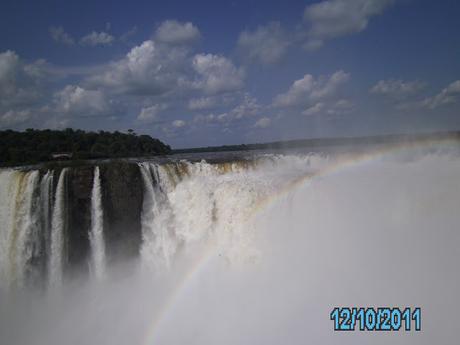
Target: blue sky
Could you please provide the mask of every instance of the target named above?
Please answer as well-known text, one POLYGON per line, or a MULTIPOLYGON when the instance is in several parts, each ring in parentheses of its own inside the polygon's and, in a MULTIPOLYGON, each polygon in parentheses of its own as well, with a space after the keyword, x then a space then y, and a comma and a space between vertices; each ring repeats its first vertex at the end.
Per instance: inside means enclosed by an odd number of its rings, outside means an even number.
POLYGON ((130 128, 160 138, 175 148, 184 147, 245 143, 311 137, 370 135, 376 134, 460 129, 459 103, 460 99, 460 2, 452 0, 334 0, 312 1, 168 1, 3 1, 0 16, 0 129, 51 128, 80 128, 88 130, 126 130, 130 128))

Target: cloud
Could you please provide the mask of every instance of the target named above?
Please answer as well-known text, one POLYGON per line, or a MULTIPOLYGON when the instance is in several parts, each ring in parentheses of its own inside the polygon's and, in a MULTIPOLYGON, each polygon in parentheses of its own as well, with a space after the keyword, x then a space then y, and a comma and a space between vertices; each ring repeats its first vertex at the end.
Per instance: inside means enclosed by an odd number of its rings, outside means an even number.
MULTIPOLYGON (((148 39, 141 44, 132 48, 123 58, 101 67, 99 71, 89 76, 84 80, 82 85, 88 89, 99 89, 133 107, 135 102, 144 100, 145 104, 160 103, 170 103, 174 101, 177 106, 197 111, 225 105, 229 103, 228 99, 232 98, 244 85, 244 73, 242 69, 238 68, 228 59, 222 56, 210 54, 200 54, 192 55, 191 51, 184 46, 158 43, 148 39), (132 96, 140 97, 137 101, 132 96)), ((147 122, 155 121, 160 108, 151 107, 143 109, 136 120, 147 122)))
POLYGON ((307 34, 308 40, 306 44, 306 48, 311 50, 320 48, 326 40, 340 37, 363 31, 368 25, 370 19, 374 16, 381 14, 388 7, 395 2, 393 0, 326 0, 306 6, 304 13, 304 21, 310 26, 307 34))
POLYGON ((54 100, 56 107, 55 109, 57 113, 66 116, 87 117, 94 116, 105 116, 110 114, 110 104, 104 94, 99 90, 87 90, 79 86, 73 85, 68 85, 61 90, 55 93, 54 100))
POLYGON ((172 90, 178 86, 179 80, 184 78, 182 70, 186 61, 186 51, 179 48, 168 48, 157 44, 151 40, 147 40, 140 45, 131 49, 124 58, 109 64, 102 72, 88 78, 87 81, 91 86, 109 88, 112 92, 136 95, 160 95, 172 90))
POLYGON ((105 32, 98 32, 94 31, 89 34, 85 36, 80 39, 80 44, 86 46, 106 46, 110 45, 114 42, 115 38, 111 35, 105 32))
POLYGON ((43 94, 43 85, 47 75, 47 63, 43 60, 37 60, 36 62, 28 64, 23 62, 15 52, 9 50, 0 54, 0 111, 6 108, 10 109, 15 107, 28 106, 39 101, 43 94))
POLYGON ((237 48, 239 52, 247 61, 255 63, 261 63, 267 65, 276 63, 280 61, 286 53, 288 47, 290 43, 288 37, 282 28, 279 22, 272 22, 265 26, 260 26, 254 31, 243 31, 239 36, 237 44, 237 48))
POLYGON ((26 109, 22 110, 9 110, 2 114, 0 114, 0 127, 4 127, 2 128, 18 125, 24 123, 25 123, 31 120, 33 116, 33 112, 29 109, 26 109))
POLYGON ((341 99, 337 101, 327 102, 328 101, 323 102, 319 102, 308 108, 301 113, 306 116, 323 115, 341 115, 349 113, 354 109, 354 104, 350 101, 345 99, 341 99))
POLYGON ((49 28, 49 32, 53 40, 59 43, 61 43, 65 45, 71 46, 75 44, 75 41, 73 37, 66 32, 64 30, 62 26, 58 27, 51 27, 49 28))
POLYGON ((205 115, 201 114, 197 115, 193 118, 193 122, 196 123, 212 123, 218 120, 216 115, 212 113, 212 114, 205 115))
POLYGON ((314 105, 308 108, 304 111, 301 113, 307 116, 308 116, 316 115, 322 113, 325 107, 325 105, 323 102, 319 102, 314 105))
POLYGON ((341 99, 334 104, 329 113, 332 114, 337 114, 346 113, 350 111, 355 108, 354 103, 346 99, 341 99))
POLYGON ((206 54, 196 54, 193 59, 192 66, 194 70, 198 75, 192 85, 196 89, 200 90, 208 94, 216 94, 231 91, 240 90, 244 85, 244 71, 240 68, 236 68, 230 60, 220 55, 206 54))
POLYGON ((181 128, 185 126, 186 124, 186 122, 182 120, 176 120, 172 122, 172 126, 176 128, 181 128))
POLYGON ((217 123, 226 124, 237 121, 256 116, 260 113, 263 108, 257 101, 254 97, 251 96, 247 93, 245 93, 240 101, 234 107, 227 111, 222 113, 214 114, 203 115, 201 114, 194 117, 194 122, 197 123, 201 122, 208 123, 217 123))
POLYGON ((119 39, 121 42, 125 42, 129 41, 130 38, 137 33, 138 29, 137 26, 135 26, 133 27, 127 31, 120 35, 119 39))
POLYGON ((396 108, 400 110, 407 111, 411 111, 423 109, 428 110, 433 110, 437 109, 453 104, 457 103, 460 99, 460 80, 458 80, 453 82, 443 89, 438 93, 430 97, 413 101, 408 101, 397 104, 396 108))
POLYGON ((251 96, 247 93, 245 93, 243 98, 241 102, 237 106, 233 108, 231 112, 232 116, 236 119, 239 119, 250 116, 254 116, 256 115, 261 111, 262 107, 257 101, 254 97, 251 96))
POLYGON ((287 92, 278 95, 274 98, 273 105, 276 107, 293 107, 302 106, 334 95, 339 86, 343 84, 349 80, 350 75, 341 70, 340 70, 328 77, 320 77, 316 79, 311 74, 305 74, 303 78, 295 81, 287 92))
POLYGON ((216 98, 210 97, 201 97, 199 98, 194 98, 190 99, 187 106, 189 110, 203 110, 210 109, 216 106, 217 101, 216 98))
POLYGON ((342 99, 336 102, 330 103, 322 102, 318 102, 301 113, 307 116, 320 115, 341 115, 349 112, 353 109, 353 105, 350 101, 342 99))
POLYGON ((460 98, 460 80, 456 80, 450 84, 439 93, 432 97, 427 98, 420 103, 422 107, 430 109, 436 109, 440 107, 458 102, 460 98))
POLYGON ((156 31, 154 36, 156 40, 163 43, 172 44, 185 44, 194 42, 200 39, 201 35, 197 27, 190 22, 182 23, 175 20, 166 20, 160 24, 156 31))
MULTIPOLYGON (((87 46, 106 46, 110 45, 115 41, 115 37, 106 32, 100 32, 92 31, 92 32, 82 37, 79 41, 80 45, 87 46)), ((62 26, 58 27, 50 27, 49 31, 51 36, 53 40, 59 43, 69 46, 75 45, 76 41, 73 37, 64 30, 62 26)), ((108 22, 105 27, 110 28, 110 24, 108 22)))
POLYGON ((137 118, 138 121, 150 123, 158 121, 159 119, 158 114, 167 108, 167 105, 163 104, 156 104, 151 106, 142 108, 137 118))
POLYGON ((375 85, 370 89, 370 93, 376 94, 384 96, 395 99, 403 99, 407 97, 415 94, 422 90, 427 85, 423 82, 419 81, 406 81, 400 80, 390 79, 388 80, 381 80, 375 85))
POLYGON ((254 125, 255 128, 259 128, 263 129, 264 128, 268 128, 271 124, 271 119, 267 117, 263 117, 256 121, 256 123, 254 125))

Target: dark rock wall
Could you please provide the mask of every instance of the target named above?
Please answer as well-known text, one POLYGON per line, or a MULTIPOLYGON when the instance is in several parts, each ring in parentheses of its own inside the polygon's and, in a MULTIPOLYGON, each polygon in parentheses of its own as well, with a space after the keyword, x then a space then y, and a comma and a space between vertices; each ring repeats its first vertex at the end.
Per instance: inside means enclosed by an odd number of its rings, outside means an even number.
POLYGON ((132 257, 138 255, 142 239, 141 222, 141 216, 143 201, 143 183, 140 171, 137 164, 124 162, 114 162, 100 166, 102 198, 104 213, 104 231, 106 243, 106 249, 107 259, 111 261, 121 258, 132 257))
MULTIPOLYGON (((122 258, 136 257, 139 253, 142 238, 141 231, 141 216, 143 200, 143 183, 138 164, 126 162, 105 162, 98 165, 100 170, 102 203, 104 215, 104 237, 106 245, 106 254, 108 262, 112 262, 122 258)), ((89 269, 90 249, 89 233, 91 225, 91 195, 92 191, 95 165, 86 165, 82 166, 71 166, 66 174, 65 187, 66 202, 65 237, 66 241, 65 246, 66 267, 74 271, 87 273, 89 269)), ((54 169, 53 193, 55 194, 58 180, 63 167, 54 169)))
POLYGON ((85 167, 71 168, 67 174, 67 212, 68 217, 67 222, 67 254, 68 262, 71 267, 77 267, 81 269, 87 269, 90 250, 89 237, 88 233, 91 225, 91 195, 93 180, 94 167, 85 167))

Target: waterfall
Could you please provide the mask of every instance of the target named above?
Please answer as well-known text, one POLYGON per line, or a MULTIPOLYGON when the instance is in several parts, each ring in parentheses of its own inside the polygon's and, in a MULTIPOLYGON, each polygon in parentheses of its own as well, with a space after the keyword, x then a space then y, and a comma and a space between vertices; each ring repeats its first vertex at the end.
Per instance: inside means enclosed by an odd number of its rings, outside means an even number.
POLYGON ((48 266, 49 274, 49 286, 59 286, 62 282, 63 269, 64 265, 65 245, 66 217, 66 196, 65 179, 68 168, 64 168, 60 174, 55 195, 55 202, 52 215, 50 246, 50 254, 48 266))
POLYGON ((53 206, 53 190, 54 172, 49 170, 48 170, 41 180, 40 187, 41 216, 41 225, 43 234, 44 250, 43 255, 46 263, 49 253, 50 253, 51 221, 53 206))
POLYGON ((0 172, 0 197, 2 200, 2 206, 0 212, 0 219, 1 223, 0 234, 0 287, 7 288, 12 285, 19 287, 25 286, 27 282, 27 278, 33 273, 35 268, 32 263, 33 259, 37 257, 40 251, 39 214, 39 209, 37 206, 37 197, 35 193, 39 179, 39 175, 38 171, 24 172, 9 170, 0 172))
POLYGON ((101 196, 100 176, 99 167, 95 167, 91 199, 91 227, 89 235, 91 250, 91 272, 98 280, 105 276, 106 265, 105 248, 103 228, 103 212, 101 196))
POLYGON ((252 213, 264 199, 270 196, 274 191, 278 190, 312 170, 310 157, 282 157, 270 155, 255 161, 245 161, 227 162, 211 164, 205 161, 195 162, 182 161, 174 163, 160 164, 145 162, 139 164, 144 184, 144 201, 142 215, 142 227, 143 241, 141 249, 141 257, 143 263, 156 269, 160 266, 170 267, 176 257, 193 246, 213 243, 229 261, 254 260, 259 255, 253 244, 253 233, 246 229, 251 229, 252 213))
MULTIPOLYGON (((138 164, 143 191, 138 200, 143 200, 142 210, 133 210, 140 213, 142 240, 139 249, 142 263, 155 268, 171 268, 184 252, 197 245, 217 245, 222 255, 229 259, 253 257, 251 233, 246 230, 251 219, 251 212, 266 197, 305 172, 311 162, 311 157, 293 157, 271 155, 252 160, 216 163, 183 161, 164 163, 144 162, 138 164), (282 172, 286 166, 290 175, 286 177, 282 172)), ((0 289, 35 286, 35 282, 48 282, 48 287, 61 285, 67 264, 77 267, 82 262, 89 262, 91 276, 97 279, 103 278, 107 271, 105 239, 111 231, 121 231, 109 226, 119 220, 114 218, 113 209, 103 210, 100 169, 96 167, 92 170, 76 168, 57 170, 34 170, 0 169, 0 289), (88 213, 68 212, 69 207, 83 206, 88 213), (84 257, 79 250, 87 251, 89 243, 88 257, 84 257), (105 216, 109 222, 104 224, 105 216)), ((113 202, 124 195, 116 195, 114 201, 108 192, 107 206, 113 207, 113 202)))
POLYGON ((32 265, 32 260, 40 255, 40 247, 41 243, 40 232, 38 198, 36 194, 39 178, 39 171, 32 171, 24 174, 16 198, 16 207, 17 213, 15 216, 15 225, 10 254, 15 255, 14 261, 17 285, 22 288, 26 283, 26 278, 36 276, 38 276, 37 268, 32 265))
POLYGON ((152 262, 156 265, 162 266, 163 265, 169 266, 172 258, 176 251, 177 247, 177 242, 173 234, 173 215, 171 211, 167 197, 164 190, 166 186, 161 184, 165 180, 160 178, 159 171, 160 167, 156 164, 146 163, 139 164, 145 187, 143 208, 142 213, 142 226, 143 242, 150 245, 143 245, 141 251, 141 255, 144 259, 143 262, 152 262))
POLYGON ((0 284, 0 288, 7 289, 9 284, 11 274, 10 257, 9 253, 10 249, 10 244, 11 232, 14 219, 13 216, 17 185, 16 181, 19 173, 10 169, 0 171, 0 199, 2 200, 0 210, 0 284))

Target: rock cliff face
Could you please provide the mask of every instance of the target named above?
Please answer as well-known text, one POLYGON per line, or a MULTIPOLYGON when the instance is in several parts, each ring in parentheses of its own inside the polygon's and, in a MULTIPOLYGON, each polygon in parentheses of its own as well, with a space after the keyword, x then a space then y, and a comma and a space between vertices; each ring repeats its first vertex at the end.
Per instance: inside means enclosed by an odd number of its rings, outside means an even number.
POLYGON ((115 260, 121 257, 130 257, 138 255, 142 238, 141 223, 141 216, 143 201, 143 184, 140 171, 137 164, 122 162, 100 165, 101 173, 102 198, 104 213, 104 226, 107 249, 108 260, 115 260))
MULTIPOLYGON (((102 201, 104 216, 104 234, 106 245, 107 261, 115 261, 119 258, 133 257, 138 255, 142 238, 141 233, 141 216, 143 200, 143 184, 137 164, 128 162, 106 162, 99 164, 102 195, 102 201)), ((89 230, 91 226, 91 195, 93 183, 95 165, 83 165, 69 168, 66 178, 66 213, 65 240, 66 264, 73 270, 88 271, 88 263, 90 251, 89 230)), ((59 176, 61 168, 55 170, 55 176, 59 176)), ((54 189, 56 188, 57 178, 54 178, 54 189)))
POLYGON ((94 167, 89 167, 74 168, 70 169, 67 175, 67 221, 67 241, 66 245, 68 254, 68 262, 73 267, 78 266, 84 268, 88 267, 85 265, 89 250, 89 238, 88 233, 91 223, 91 195, 94 167))

